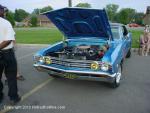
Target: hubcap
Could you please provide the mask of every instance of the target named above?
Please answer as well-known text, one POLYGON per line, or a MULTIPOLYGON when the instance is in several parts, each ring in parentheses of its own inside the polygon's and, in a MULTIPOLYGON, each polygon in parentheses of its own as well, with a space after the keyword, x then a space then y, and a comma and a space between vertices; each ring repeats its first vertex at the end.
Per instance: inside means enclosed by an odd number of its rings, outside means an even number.
POLYGON ((119 67, 116 78, 116 83, 119 83, 121 78, 121 67, 119 67))

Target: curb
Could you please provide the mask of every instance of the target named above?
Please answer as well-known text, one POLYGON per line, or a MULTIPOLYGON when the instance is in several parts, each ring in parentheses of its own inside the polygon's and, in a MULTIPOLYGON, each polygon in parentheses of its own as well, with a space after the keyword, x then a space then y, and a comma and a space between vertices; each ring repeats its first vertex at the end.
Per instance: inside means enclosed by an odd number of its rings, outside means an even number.
POLYGON ((139 48, 132 48, 131 51, 136 52, 138 52, 139 48))

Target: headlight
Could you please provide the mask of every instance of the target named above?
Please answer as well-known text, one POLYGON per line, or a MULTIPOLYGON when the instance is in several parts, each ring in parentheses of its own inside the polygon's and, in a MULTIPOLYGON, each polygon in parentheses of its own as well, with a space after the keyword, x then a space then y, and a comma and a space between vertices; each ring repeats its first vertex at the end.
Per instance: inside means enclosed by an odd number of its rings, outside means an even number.
POLYGON ((51 64, 52 62, 51 58, 47 56, 44 57, 45 61, 46 64, 51 64))
POLYGON ((43 57, 39 55, 39 57, 37 54, 35 57, 34 55, 34 60, 35 62, 39 62, 42 58, 40 57, 43 57))
POLYGON ((43 64, 45 63, 46 64, 51 64, 52 62, 51 58, 48 56, 34 56, 34 60, 35 62, 39 62, 43 64))
POLYGON ((101 70, 104 71, 108 71, 110 66, 109 65, 108 63, 103 63, 101 66, 101 70))
POLYGON ((45 62, 44 57, 39 55, 40 56, 36 55, 38 56, 34 56, 34 62, 36 63, 41 62, 39 63, 44 63, 45 62))
POLYGON ((91 69, 94 70, 98 70, 99 68, 99 63, 96 61, 94 61, 91 65, 91 69))
POLYGON ((45 61, 44 57, 40 57, 39 62, 41 63, 45 63, 45 61))

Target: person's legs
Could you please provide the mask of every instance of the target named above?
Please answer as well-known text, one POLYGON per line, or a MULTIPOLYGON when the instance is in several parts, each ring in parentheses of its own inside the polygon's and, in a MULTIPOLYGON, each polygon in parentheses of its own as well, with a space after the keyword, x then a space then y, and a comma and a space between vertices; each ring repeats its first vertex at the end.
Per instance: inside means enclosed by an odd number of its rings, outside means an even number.
POLYGON ((1 81, 4 68, 4 65, 1 53, 0 56, 0 103, 2 101, 3 97, 3 85, 2 81, 1 81))
MULTIPOLYGON (((2 79, 2 74, 3 74, 4 66, 2 63, 0 63, 0 99, 3 94, 3 84, 1 80, 2 79)), ((1 61, 0 61, 1 62, 1 61)))
POLYGON ((143 57, 145 55, 145 51, 146 45, 142 45, 142 50, 141 51, 143 57))
POLYGON ((146 51, 145 56, 147 56, 149 52, 150 48, 150 44, 147 44, 146 47, 146 51))
POLYGON ((15 57, 13 50, 12 52, 6 53, 4 57, 5 59, 6 64, 5 67, 5 74, 7 78, 8 82, 9 92, 8 90, 8 95, 10 98, 10 100, 14 100, 18 98, 19 97, 18 95, 17 80, 16 78, 17 74, 17 65, 15 57))

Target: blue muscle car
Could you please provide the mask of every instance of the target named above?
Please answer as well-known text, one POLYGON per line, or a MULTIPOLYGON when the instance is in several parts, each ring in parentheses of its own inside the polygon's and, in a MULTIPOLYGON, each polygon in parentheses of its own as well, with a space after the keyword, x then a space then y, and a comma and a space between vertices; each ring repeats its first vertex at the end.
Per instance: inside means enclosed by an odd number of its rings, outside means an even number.
POLYGON ((64 35, 64 37, 62 41, 42 50, 38 51, 34 56, 34 67, 38 70, 47 72, 50 76, 57 77, 62 77, 72 79, 88 80, 101 81, 105 81, 109 82, 114 88, 119 86, 122 73, 122 66, 123 62, 126 57, 130 57, 131 53, 131 35, 123 24, 113 23, 109 23, 105 10, 95 9, 71 8, 64 8, 62 9, 56 10, 49 12, 44 13, 56 26, 64 35))

